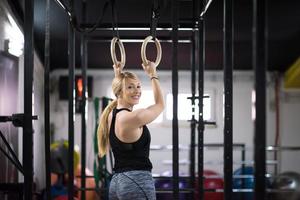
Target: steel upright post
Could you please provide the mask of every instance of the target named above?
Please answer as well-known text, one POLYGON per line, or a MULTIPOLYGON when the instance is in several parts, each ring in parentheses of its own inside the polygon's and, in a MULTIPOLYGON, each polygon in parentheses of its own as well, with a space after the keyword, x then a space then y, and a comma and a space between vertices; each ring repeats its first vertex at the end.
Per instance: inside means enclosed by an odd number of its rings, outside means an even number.
POLYGON ((74 81, 75 77, 74 73, 75 65, 75 32, 71 24, 69 24, 68 29, 68 66, 69 70, 68 89, 68 119, 69 117, 68 124, 68 146, 69 144, 68 151, 68 173, 69 177, 68 186, 68 198, 69 200, 73 200, 74 192, 74 182, 71 180, 74 180, 74 156, 73 158, 74 152, 74 114, 75 116, 74 109, 74 81))
POLYGON ((24 114, 23 137, 23 156, 24 178, 24 194, 25 200, 32 200, 33 188, 33 136, 32 113, 32 99, 33 77, 34 55, 34 42, 33 27, 34 5, 34 0, 25 0, 24 26, 24 42, 25 40, 24 47, 25 45, 24 52, 24 114))
POLYGON ((179 197, 179 151, 178 147, 179 143, 178 130, 178 58, 177 60, 178 54, 178 0, 173 0, 175 1, 172 1, 172 39, 173 43, 172 44, 172 83, 173 105, 173 118, 172 122, 173 144, 173 150, 172 148, 173 156, 173 199, 178 199, 179 197))
POLYGON ((254 143, 255 147, 254 158, 254 164, 255 170, 254 174, 255 178, 254 185, 254 198, 262 200, 266 199, 266 187, 265 185, 266 181, 265 177, 266 171, 266 153, 265 149, 266 145, 266 67, 267 63, 266 54, 267 54, 266 47, 266 0, 254 0, 253 9, 253 68, 255 71, 255 121, 254 143))

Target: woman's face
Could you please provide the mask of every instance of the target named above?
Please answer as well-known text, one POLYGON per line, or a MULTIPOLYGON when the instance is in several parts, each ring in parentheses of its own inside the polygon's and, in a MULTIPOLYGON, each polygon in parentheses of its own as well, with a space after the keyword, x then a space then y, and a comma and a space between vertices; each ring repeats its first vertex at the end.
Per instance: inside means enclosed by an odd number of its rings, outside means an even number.
POLYGON ((126 79, 125 81, 125 85, 123 86, 122 99, 127 103, 132 106, 133 106, 139 103, 139 100, 141 96, 141 84, 139 80, 131 79, 126 79))

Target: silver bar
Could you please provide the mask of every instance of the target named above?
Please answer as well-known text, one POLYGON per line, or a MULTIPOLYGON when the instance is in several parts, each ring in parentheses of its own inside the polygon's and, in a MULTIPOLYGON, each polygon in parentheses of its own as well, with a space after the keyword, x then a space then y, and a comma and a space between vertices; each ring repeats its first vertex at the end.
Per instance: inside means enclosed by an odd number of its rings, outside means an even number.
MULTIPOLYGON (((118 27, 118 30, 121 31, 150 31, 150 28, 148 27, 118 27)), ((178 31, 193 31, 198 30, 198 28, 178 28, 178 31)), ((156 31, 172 31, 172 28, 156 28, 156 31)), ((96 28, 97 31, 105 31, 112 30, 112 28, 96 28)))
POLYGON ((212 1, 213 0, 209 0, 205 7, 205 9, 201 12, 200 17, 204 17, 203 16, 206 12, 210 5, 212 1))
MULTIPOLYGON (((267 146, 266 149, 266 151, 300 151, 300 146, 267 146)), ((233 149, 243 149, 247 151, 253 150, 253 148, 251 147, 245 147, 237 146, 233 146, 233 149)), ((161 145, 159 150, 170 150, 172 149, 172 145, 161 145)), ((223 146, 204 146, 205 149, 214 150, 218 150, 223 146)), ((189 150, 189 145, 179 145, 179 149, 182 150, 189 150)), ((188 40, 178 40, 183 42, 181 43, 189 43, 192 41, 188 40)), ((168 42, 170 40, 159 40, 162 41, 166 41, 168 42)), ((135 40, 138 41, 144 41, 142 40, 135 40)), ((152 149, 155 150, 155 149, 156 148, 152 149)), ((127 42, 129 42, 128 40, 127 42)), ((122 41, 123 43, 123 40, 122 41)))
POLYGON ((66 12, 70 18, 71 14, 63 3, 59 0, 54 0, 65 12, 66 10, 66 12))
MULTIPOLYGON (((142 39, 119 39, 124 43, 140 43, 145 41, 142 39)), ((96 38, 94 39, 92 38, 87 40, 90 42, 90 41, 95 42, 111 42, 111 40, 107 39, 96 39, 96 38)), ((190 43, 193 41, 189 40, 178 40, 179 43, 190 43)), ((159 40, 159 42, 164 43, 172 43, 172 40, 159 40)), ((151 42, 153 42, 152 40, 151 42)))
POLYGON ((280 151, 284 150, 293 151, 299 151, 300 149, 300 147, 298 146, 267 146, 266 149, 268 151, 280 151))

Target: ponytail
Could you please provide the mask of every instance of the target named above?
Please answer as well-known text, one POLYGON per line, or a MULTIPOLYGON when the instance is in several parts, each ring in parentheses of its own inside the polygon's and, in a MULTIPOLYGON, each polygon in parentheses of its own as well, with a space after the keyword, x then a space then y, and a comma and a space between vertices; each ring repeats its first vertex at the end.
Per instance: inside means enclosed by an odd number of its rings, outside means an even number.
POLYGON ((101 115, 97 131, 98 147, 99 152, 99 156, 102 157, 107 153, 107 149, 109 141, 109 133, 108 118, 109 114, 117 105, 117 100, 113 100, 113 101, 109 103, 107 107, 106 107, 101 115))
MULTIPOLYGON (((107 149, 109 142, 109 135, 108 118, 109 114, 113 109, 117 107, 117 100, 114 100, 106 107, 101 115, 97 131, 98 146, 99 156, 102 157, 107 153, 107 149)), ((129 78, 137 80, 137 76, 133 73, 129 72, 122 72, 112 80, 112 90, 115 96, 117 97, 121 95, 123 87, 125 84, 125 79, 129 78)))

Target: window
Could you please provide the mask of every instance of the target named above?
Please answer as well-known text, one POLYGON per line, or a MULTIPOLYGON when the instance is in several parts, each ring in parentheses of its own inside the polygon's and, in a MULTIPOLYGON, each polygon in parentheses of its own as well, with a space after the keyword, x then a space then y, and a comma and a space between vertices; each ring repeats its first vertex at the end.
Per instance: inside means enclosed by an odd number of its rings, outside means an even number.
MULTIPOLYGON (((133 108, 136 109, 141 108, 145 108, 153 104, 154 104, 154 100, 153 91, 151 90, 143 90, 142 93, 139 104, 138 104, 133 108)), ((155 123, 159 123, 163 121, 163 113, 162 113, 152 122, 155 123)))
MULTIPOLYGON (((179 93, 178 96, 178 120, 190 120, 192 117, 192 109, 191 100, 186 98, 191 97, 191 94, 185 93, 179 93)), ((203 119, 209 121, 213 120, 212 119, 212 95, 208 94, 204 94, 204 96, 209 96, 209 98, 204 98, 203 101, 203 119)), ((168 95, 167 93, 166 106, 166 116, 168 120, 172 120, 173 116, 173 97, 171 93, 169 93, 168 95)), ((198 104, 199 100, 195 100, 195 118, 198 119, 198 111, 199 113, 198 104)))
POLYGON ((7 38, 6 41, 5 40, 7 46, 5 47, 9 53, 17 57, 21 56, 23 54, 24 44, 24 37, 22 32, 17 24, 13 18, 10 14, 7 14, 7 17, 9 21, 9 24, 6 25, 4 30, 7 36, 5 37, 7 38))
POLYGON ((251 112, 252 110, 251 115, 252 121, 255 121, 256 117, 256 91, 254 90, 252 90, 251 95, 251 112))

